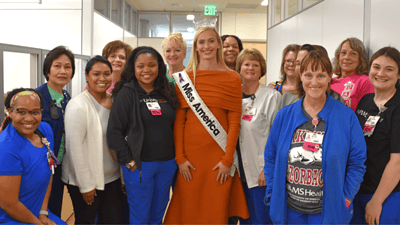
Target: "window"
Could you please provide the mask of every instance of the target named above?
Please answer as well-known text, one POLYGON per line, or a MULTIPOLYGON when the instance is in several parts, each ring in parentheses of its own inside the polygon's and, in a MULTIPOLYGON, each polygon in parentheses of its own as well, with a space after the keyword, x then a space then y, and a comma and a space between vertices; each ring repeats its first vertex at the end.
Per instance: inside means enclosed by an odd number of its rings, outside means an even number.
POLYGON ((306 4, 303 8, 310 6, 320 1, 321 0, 306 0, 306 4))
POLYGON ((297 13, 298 11, 298 0, 288 0, 287 9, 287 17, 289 17, 297 13))
POLYGON ((125 30, 132 32, 132 28, 131 23, 132 20, 131 15, 131 11, 132 13, 131 6, 127 3, 125 1, 124 17, 124 26, 125 30))
POLYGON ((111 0, 98 0, 94 1, 94 9, 101 14, 106 17, 109 18, 109 7, 110 3, 109 1, 111 0))
MULTIPOLYGON (((194 34, 196 30, 195 29, 195 25, 193 21, 194 20, 187 20, 187 15, 189 14, 173 14, 172 17, 172 33, 178 32, 182 33, 182 35, 186 42, 191 43, 193 42, 194 34)), ((196 14, 192 13, 190 14, 195 16, 195 17, 194 21, 198 21, 203 19, 202 17, 201 19, 201 14, 196 14)))
POLYGON ((170 31, 169 29, 170 23, 170 14, 168 13, 143 13, 139 14, 139 37, 161 37, 163 38, 168 36, 170 31))
POLYGON ((122 25, 122 0, 112 0, 111 20, 112 21, 120 25, 122 25))
POLYGON ((274 0, 274 24, 276 24, 280 22, 281 20, 281 0, 274 0))
POLYGON ((268 13, 268 28, 269 28, 281 22, 298 13, 323 1, 324 0, 268 0, 269 2, 268 13))
MULTIPOLYGON (((196 29, 195 30, 195 25, 192 20, 187 20, 187 16, 188 14, 184 13, 186 14, 173 14, 172 17, 172 33, 178 32, 181 33, 187 45, 186 56, 183 62, 184 65, 187 65, 189 61, 191 52, 192 50, 193 40, 196 29)), ((201 14, 190 13, 190 14, 195 16, 195 17, 194 21, 198 21, 203 19, 202 17, 201 19, 201 14)))
POLYGON ((131 28, 132 33, 136 35, 138 34, 137 31, 137 14, 135 10, 132 10, 132 15, 131 13, 132 17, 132 24, 131 22, 132 26, 132 30, 131 28))

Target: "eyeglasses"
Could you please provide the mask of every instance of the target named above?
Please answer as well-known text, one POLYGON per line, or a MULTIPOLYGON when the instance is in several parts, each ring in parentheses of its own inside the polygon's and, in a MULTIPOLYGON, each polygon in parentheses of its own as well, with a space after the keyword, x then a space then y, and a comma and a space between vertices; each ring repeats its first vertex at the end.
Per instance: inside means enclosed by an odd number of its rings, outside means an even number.
POLYGON ((285 63, 288 64, 294 64, 295 61, 291 60, 286 60, 285 63))
POLYGON ((120 55, 122 56, 118 56, 114 54, 111 54, 109 57, 121 60, 125 60, 126 58, 127 57, 120 55))
POLYGON ((17 112, 19 116, 24 117, 25 117, 29 114, 30 114, 34 117, 36 117, 41 116, 42 112, 42 110, 40 109, 29 110, 24 108, 11 108, 17 112))

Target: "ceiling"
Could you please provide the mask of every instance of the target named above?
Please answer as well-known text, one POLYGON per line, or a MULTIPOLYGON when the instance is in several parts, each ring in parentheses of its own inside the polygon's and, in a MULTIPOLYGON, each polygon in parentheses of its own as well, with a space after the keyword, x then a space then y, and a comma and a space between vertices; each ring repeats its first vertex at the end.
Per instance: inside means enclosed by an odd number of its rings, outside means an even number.
POLYGON ((267 13, 267 7, 260 5, 263 0, 127 0, 134 6, 136 10, 141 11, 165 11, 200 12, 204 12, 204 5, 209 4, 216 5, 217 12, 227 12, 260 13, 267 13), (177 5, 181 7, 173 7, 177 5))

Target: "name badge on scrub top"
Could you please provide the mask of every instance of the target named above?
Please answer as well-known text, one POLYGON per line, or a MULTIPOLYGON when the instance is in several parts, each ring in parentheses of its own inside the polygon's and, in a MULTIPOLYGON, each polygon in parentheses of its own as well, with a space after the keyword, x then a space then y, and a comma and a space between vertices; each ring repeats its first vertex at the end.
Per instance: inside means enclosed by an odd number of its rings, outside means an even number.
POLYGON ((247 121, 251 121, 253 117, 256 113, 256 108, 253 108, 249 106, 246 107, 243 117, 242 118, 242 119, 247 121))
POLYGON ((303 145, 303 149, 308 150, 313 152, 317 152, 322 146, 323 136, 324 136, 323 134, 319 134, 315 132, 308 131, 306 135, 304 144, 303 145))
POLYGON ((159 102, 146 102, 146 104, 148 108, 153 116, 162 115, 161 110, 161 108, 159 104, 157 103, 159 102))
POLYGON ((54 168, 55 170, 54 164, 55 166, 54 161, 50 153, 48 152, 46 153, 48 164, 49 164, 49 168, 52 172, 53 175, 54 173, 54 168))
POLYGON ((363 133, 364 131, 364 136, 365 136, 369 135, 368 136, 372 135, 376 125, 378 123, 380 116, 379 115, 375 116, 369 116, 369 117, 366 122, 364 126, 363 133))

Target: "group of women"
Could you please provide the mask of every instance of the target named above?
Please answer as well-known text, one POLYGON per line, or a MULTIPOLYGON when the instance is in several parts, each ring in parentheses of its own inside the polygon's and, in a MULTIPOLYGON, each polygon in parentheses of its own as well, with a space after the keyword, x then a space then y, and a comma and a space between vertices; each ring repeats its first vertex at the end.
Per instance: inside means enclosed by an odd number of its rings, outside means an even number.
POLYGON ((363 44, 357 38, 349 38, 342 42, 336 51, 333 66, 324 47, 313 45, 289 45, 283 52, 281 68, 282 79, 266 86, 258 82, 266 73, 265 59, 257 49, 244 49, 240 39, 232 34, 220 37, 215 28, 203 27, 195 33, 189 65, 183 66, 187 48, 181 34, 173 33, 162 44, 164 59, 154 48, 143 46, 133 49, 119 41, 110 42, 103 50, 103 56, 95 56, 86 64, 85 75, 87 83, 85 91, 71 99, 63 88, 73 77, 75 68, 73 54, 64 47, 57 47, 47 54, 43 68, 47 83, 36 89, 16 89, 8 93, 5 103, 9 115, 1 126, 0 138, 0 223, 19 223, 52 224, 64 223, 59 219, 61 208, 63 184, 67 186, 74 207, 76 224, 120 224, 124 222, 124 198, 128 199, 130 224, 224 224, 228 223, 255 224, 376 224, 400 223, 399 183, 400 177, 400 139, 395 137, 400 130, 400 96, 398 92, 400 75, 400 54, 395 48, 385 47, 375 53, 369 63, 363 44), (175 189, 170 200, 170 188, 173 184, 175 189))
POLYGON ((373 55, 369 63, 363 43, 356 38, 348 38, 341 43, 336 51, 332 66, 328 56, 321 46, 304 45, 295 50, 291 44, 284 51, 282 63, 283 76, 281 81, 272 83, 268 86, 283 90, 288 76, 292 74, 297 81, 294 89, 284 93, 281 104, 283 108, 279 111, 275 119, 264 151, 265 159, 264 169, 267 186, 265 203, 271 204, 270 215, 274 224, 398 224, 400 220, 400 206, 398 202, 398 193, 400 165, 398 160, 400 149, 399 141, 395 136, 399 128, 399 112, 400 103, 397 98, 400 75, 400 52, 392 47, 382 48, 373 55), (296 73, 291 73, 293 57, 296 73), (342 104, 332 99, 342 100, 342 104))

